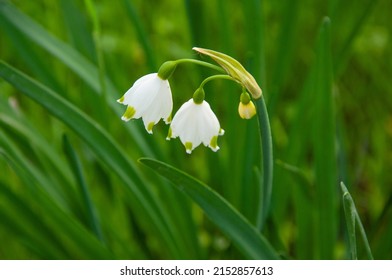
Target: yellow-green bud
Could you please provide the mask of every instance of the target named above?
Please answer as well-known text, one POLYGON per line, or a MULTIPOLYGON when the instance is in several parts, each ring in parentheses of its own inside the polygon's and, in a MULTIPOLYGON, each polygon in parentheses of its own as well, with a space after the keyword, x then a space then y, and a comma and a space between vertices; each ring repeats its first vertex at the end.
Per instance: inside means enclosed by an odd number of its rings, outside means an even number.
POLYGON ((249 94, 245 91, 241 94, 238 110, 240 117, 244 119, 249 119, 253 117, 256 113, 256 108, 254 104, 250 99, 250 98, 249 94))

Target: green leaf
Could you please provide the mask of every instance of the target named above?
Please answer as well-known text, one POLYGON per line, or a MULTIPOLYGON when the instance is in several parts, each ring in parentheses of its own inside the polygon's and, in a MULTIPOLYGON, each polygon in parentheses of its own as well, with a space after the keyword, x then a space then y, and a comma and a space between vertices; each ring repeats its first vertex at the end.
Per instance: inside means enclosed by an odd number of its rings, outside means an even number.
POLYGON ((63 137, 63 148, 75 177, 81 192, 82 200, 85 206, 88 220, 91 231, 94 232, 98 239, 103 242, 104 240, 103 234, 94 204, 92 200, 91 194, 84 176, 81 163, 74 149, 69 141, 67 136, 65 134, 63 137))
POLYGON ((333 248, 336 243, 337 238, 338 216, 338 190, 337 167, 336 149, 335 145, 336 137, 336 132, 334 104, 332 88, 333 79, 332 74, 332 61, 330 49, 330 20, 325 18, 320 28, 314 72, 313 97, 313 118, 312 122, 314 163, 317 208, 316 217, 316 233, 317 243, 316 251, 318 254, 317 258, 325 259, 329 259, 333 258, 333 248))
POLYGON ((251 259, 279 259, 278 255, 265 238, 234 208, 222 197, 212 189, 196 179, 181 171, 165 163, 152 159, 146 158, 142 158, 138 161, 147 166, 162 176, 168 179, 178 189, 190 197, 196 204, 200 206, 208 217, 231 239, 242 253, 247 257, 251 259))
POLYGON ((259 132, 262 149, 262 162, 263 178, 261 188, 260 186, 261 201, 258 213, 258 228, 262 229, 268 214, 270 205, 273 183, 273 148, 271 131, 267 109, 265 102, 263 97, 256 100, 258 122, 260 131, 259 132))
POLYGON ((357 255, 356 232, 356 225, 358 226, 360 235, 364 244, 366 255, 368 259, 373 260, 373 256, 370 247, 365 231, 354 202, 347 188, 343 182, 340 183, 343 196, 343 203, 346 221, 347 228, 349 237, 350 250, 352 259, 357 259, 357 255))
POLYGON ((351 196, 346 188, 342 182, 341 185, 343 196, 343 206, 345 214, 346 224, 348 233, 349 245, 351 255, 351 259, 355 260, 359 259, 357 257, 356 232, 355 234, 355 207, 352 200, 351 196))

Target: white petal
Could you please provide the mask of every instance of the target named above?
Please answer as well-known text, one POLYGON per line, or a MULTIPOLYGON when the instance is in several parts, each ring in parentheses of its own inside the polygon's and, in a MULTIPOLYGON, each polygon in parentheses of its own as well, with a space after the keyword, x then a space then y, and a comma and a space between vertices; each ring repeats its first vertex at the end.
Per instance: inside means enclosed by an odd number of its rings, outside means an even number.
POLYGON ((124 95, 124 99, 122 103, 125 105, 129 105, 132 99, 133 99, 133 95, 139 88, 142 84, 146 82, 148 83, 149 80, 155 78, 153 77, 158 75, 155 73, 150 73, 152 74, 148 74, 138 79, 132 86, 124 95))

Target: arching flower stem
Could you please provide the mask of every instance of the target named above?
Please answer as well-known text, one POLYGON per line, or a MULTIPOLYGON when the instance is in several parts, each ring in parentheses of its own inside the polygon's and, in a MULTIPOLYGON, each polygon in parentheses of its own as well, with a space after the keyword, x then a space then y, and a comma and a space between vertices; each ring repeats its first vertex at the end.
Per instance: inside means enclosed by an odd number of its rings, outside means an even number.
POLYGON ((210 76, 204 80, 202 82, 199 87, 199 88, 203 88, 205 84, 213 80, 220 79, 230 80, 242 86, 243 87, 240 82, 237 81, 237 80, 226 74, 222 74, 224 75, 216 75, 210 76))
POLYGON ((194 59, 184 58, 186 59, 179 59, 174 61, 178 64, 181 63, 191 63, 200 65, 218 71, 222 73, 226 73, 224 69, 218 66, 207 62, 194 59))

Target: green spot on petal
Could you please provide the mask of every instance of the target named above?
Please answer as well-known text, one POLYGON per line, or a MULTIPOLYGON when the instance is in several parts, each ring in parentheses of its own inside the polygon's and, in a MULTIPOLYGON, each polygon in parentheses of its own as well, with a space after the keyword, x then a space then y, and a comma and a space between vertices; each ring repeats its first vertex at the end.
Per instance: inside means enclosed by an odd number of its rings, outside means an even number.
POLYGON ((150 122, 147 127, 147 131, 150 132, 152 132, 152 129, 155 123, 154 122, 150 122))
POLYGON ((213 136, 211 140, 209 145, 213 151, 214 151, 218 150, 217 139, 218 141, 218 136, 213 136))
POLYGON ((135 115, 136 111, 133 107, 129 106, 128 106, 126 110, 126 111, 122 117, 123 120, 128 120, 130 119, 135 115))
POLYGON ((122 103, 123 103, 125 98, 124 95, 119 99, 118 98, 117 102, 122 103))
POLYGON ((170 126, 167 137, 166 136, 167 141, 168 139, 169 141, 172 136, 172 130, 170 126))
POLYGON ((165 121, 166 125, 167 124, 171 123, 172 119, 172 118, 171 114, 165 121))
POLYGON ((186 152, 190 154, 191 153, 193 144, 190 142, 185 142, 185 145, 184 143, 186 150, 186 152))

